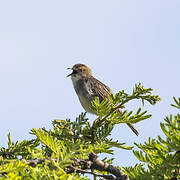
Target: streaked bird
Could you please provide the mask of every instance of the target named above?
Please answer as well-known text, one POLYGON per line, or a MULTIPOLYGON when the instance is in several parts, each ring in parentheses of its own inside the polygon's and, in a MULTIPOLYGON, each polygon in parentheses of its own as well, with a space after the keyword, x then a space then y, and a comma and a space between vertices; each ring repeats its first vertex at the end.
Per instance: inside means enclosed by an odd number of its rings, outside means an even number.
MULTIPOLYGON (((94 97, 99 97, 100 103, 104 98, 108 98, 109 95, 113 93, 111 89, 100 81, 93 77, 92 73, 90 68, 83 64, 75 64, 72 68, 68 68, 68 69, 72 69, 72 73, 67 76, 67 77, 71 76, 72 82, 77 95, 82 106, 85 110, 86 111, 93 114, 98 114, 92 109, 92 105, 91 102, 96 98, 94 97)), ((135 127, 132 124, 128 123, 127 124, 136 135, 138 136, 139 134, 135 127)), ((121 113, 121 109, 118 109, 118 112, 121 113)))

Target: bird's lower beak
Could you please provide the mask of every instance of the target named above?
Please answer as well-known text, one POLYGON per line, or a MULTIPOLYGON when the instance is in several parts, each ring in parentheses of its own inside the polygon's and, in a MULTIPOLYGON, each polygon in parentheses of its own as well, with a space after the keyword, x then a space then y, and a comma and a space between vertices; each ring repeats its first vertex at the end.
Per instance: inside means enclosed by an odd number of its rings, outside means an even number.
MULTIPOLYGON (((73 73, 73 71, 72 73, 66 76, 67 77, 71 76, 73 73)), ((72 70, 72 68, 68 68, 66 69, 71 69, 72 70)))
POLYGON ((73 73, 70 74, 65 77, 68 77, 72 75, 73 73))

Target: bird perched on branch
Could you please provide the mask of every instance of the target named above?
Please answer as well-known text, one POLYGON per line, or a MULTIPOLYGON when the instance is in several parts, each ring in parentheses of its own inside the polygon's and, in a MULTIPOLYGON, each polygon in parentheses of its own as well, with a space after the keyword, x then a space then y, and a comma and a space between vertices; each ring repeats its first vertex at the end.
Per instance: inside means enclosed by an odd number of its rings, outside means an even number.
MULTIPOLYGON (((112 90, 107 86, 95 78, 93 76, 90 68, 83 64, 75 64, 72 68, 68 68, 68 69, 72 69, 72 73, 67 76, 67 77, 71 76, 74 88, 81 104, 85 110, 86 111, 93 114, 98 114, 92 109, 92 105, 91 103, 94 99, 95 97, 99 97, 100 103, 104 98, 108 98, 110 94, 113 94, 112 90)), ((138 132, 132 124, 128 123, 127 124, 136 135, 138 136, 139 134, 138 132)), ((121 109, 118 109, 118 112, 121 113, 121 109)))

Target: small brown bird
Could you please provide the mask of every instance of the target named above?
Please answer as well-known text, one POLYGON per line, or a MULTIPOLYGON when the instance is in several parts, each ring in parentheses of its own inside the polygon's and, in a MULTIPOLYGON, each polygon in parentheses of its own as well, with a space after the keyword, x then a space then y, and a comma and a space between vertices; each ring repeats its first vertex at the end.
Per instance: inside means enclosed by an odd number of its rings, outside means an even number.
MULTIPOLYGON (((71 77, 76 94, 77 94, 81 104, 85 110, 86 111, 93 114, 97 114, 96 113, 91 107, 92 107, 91 103, 94 99, 95 97, 99 97, 100 103, 104 98, 108 98, 109 95, 113 93, 110 88, 92 76, 91 69, 85 65, 83 64, 76 64, 71 68, 67 68, 73 70, 72 73, 67 76, 67 77, 71 76, 71 77)), ((136 135, 138 136, 139 134, 138 132, 132 124, 128 123, 127 124, 136 135)), ((119 108, 119 113, 121 113, 121 111, 119 108)))

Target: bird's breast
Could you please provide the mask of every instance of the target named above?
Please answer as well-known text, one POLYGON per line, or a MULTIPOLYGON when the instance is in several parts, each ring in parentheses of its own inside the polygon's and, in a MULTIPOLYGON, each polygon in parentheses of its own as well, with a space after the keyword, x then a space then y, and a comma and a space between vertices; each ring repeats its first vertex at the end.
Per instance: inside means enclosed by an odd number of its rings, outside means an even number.
POLYGON ((77 81, 73 83, 74 87, 75 90, 81 104, 85 110, 86 111, 90 113, 95 114, 95 113, 91 108, 91 100, 90 96, 87 82, 83 80, 78 80, 80 81, 77 81))

